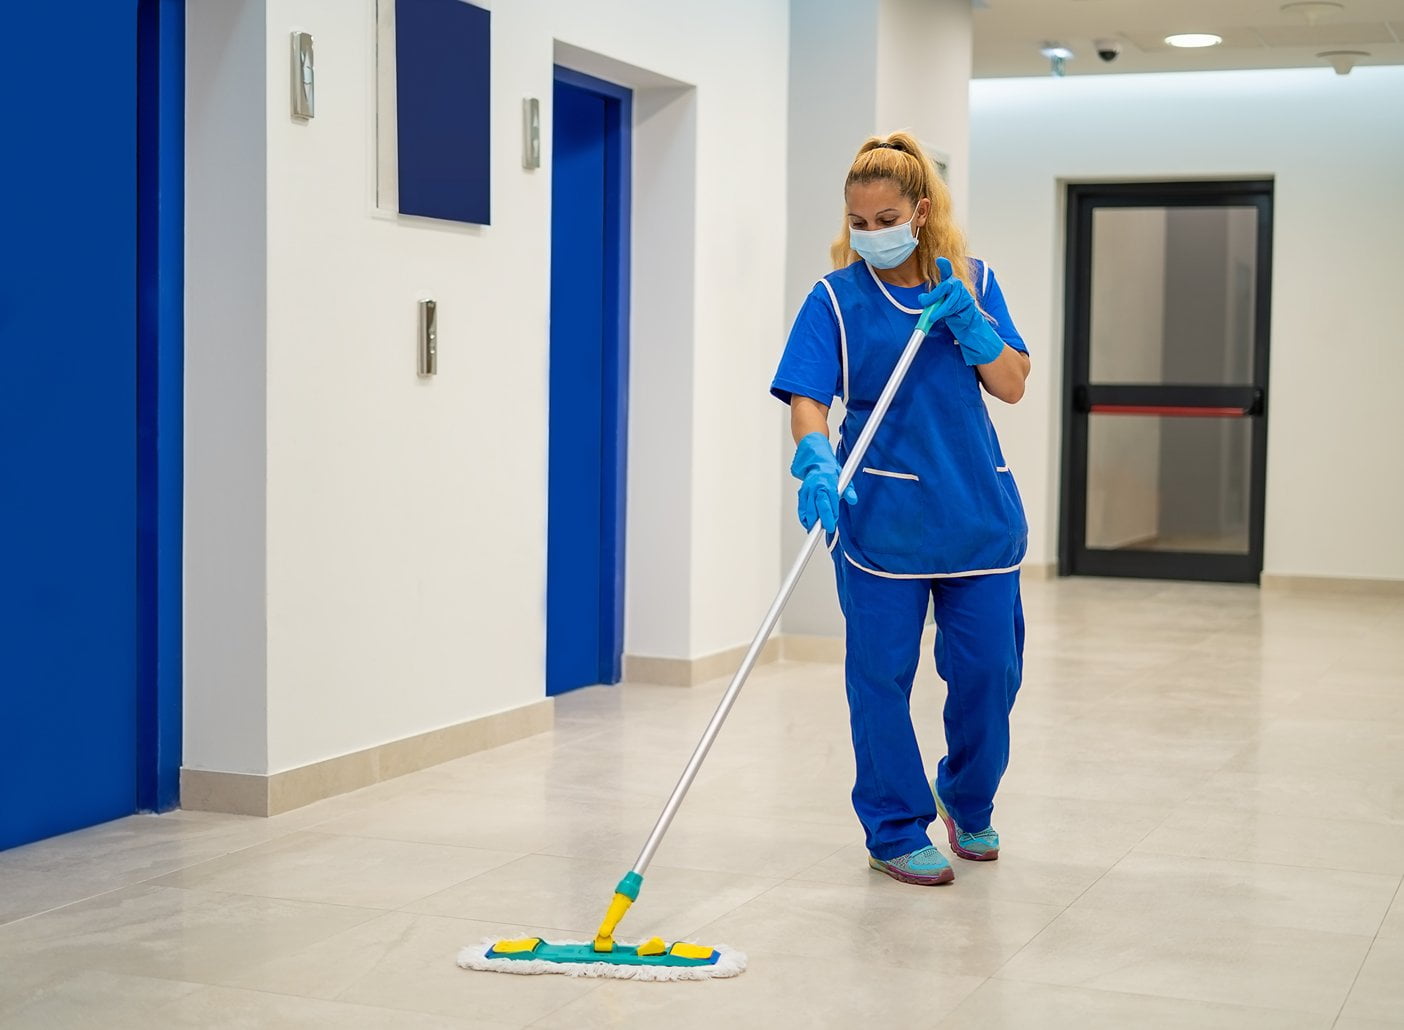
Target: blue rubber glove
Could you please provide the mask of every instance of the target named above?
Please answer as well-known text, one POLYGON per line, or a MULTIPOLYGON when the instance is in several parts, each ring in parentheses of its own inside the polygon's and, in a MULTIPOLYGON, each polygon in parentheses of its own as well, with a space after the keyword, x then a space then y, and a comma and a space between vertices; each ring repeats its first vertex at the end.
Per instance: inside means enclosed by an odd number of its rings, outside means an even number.
POLYGON ((1005 344, 976 304, 974 299, 963 282, 954 276, 950 260, 941 256, 936 262, 941 281, 934 289, 918 296, 918 304, 923 308, 938 306, 936 321, 944 322, 960 344, 965 363, 972 366, 993 362, 1002 354, 1005 344))
MULTIPOLYGON (((803 437, 799 442, 791 467, 791 474, 801 481, 798 497, 798 513, 801 524, 808 532, 818 520, 828 533, 836 529, 839 502, 838 481, 841 469, 829 440, 823 433, 815 432, 803 437)), ((843 500, 851 504, 857 501, 856 491, 850 484, 843 494, 843 500)))

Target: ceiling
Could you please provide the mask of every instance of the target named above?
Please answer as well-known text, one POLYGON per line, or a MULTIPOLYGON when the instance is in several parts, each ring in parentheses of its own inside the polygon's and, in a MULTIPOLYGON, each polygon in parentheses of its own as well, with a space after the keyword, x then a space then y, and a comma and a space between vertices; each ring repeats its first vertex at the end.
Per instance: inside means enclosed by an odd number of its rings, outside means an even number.
POLYGON ((1269 68, 1319 67, 1327 77, 1333 73, 1326 59, 1315 56, 1328 50, 1362 50, 1372 56, 1359 58, 1359 65, 1404 64, 1404 0, 1337 0, 1343 9, 1324 15, 1312 26, 1302 14, 1282 11, 1284 0, 984 0, 974 0, 974 76, 979 77, 1050 75, 1050 61, 1038 52, 1044 42, 1058 42, 1071 48, 1076 56, 1066 62, 1066 75, 1269 68), (1166 34, 1207 31, 1224 37, 1220 46, 1191 50, 1171 48, 1162 43, 1166 34), (1116 40, 1122 51, 1113 63, 1099 59, 1093 40, 1116 40))

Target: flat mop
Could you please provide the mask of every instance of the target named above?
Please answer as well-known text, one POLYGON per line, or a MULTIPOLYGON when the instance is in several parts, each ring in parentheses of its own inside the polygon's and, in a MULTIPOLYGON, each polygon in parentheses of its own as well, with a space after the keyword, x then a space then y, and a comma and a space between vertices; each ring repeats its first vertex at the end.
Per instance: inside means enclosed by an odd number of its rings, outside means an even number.
MULTIPOLYGON (((606 977, 646 980, 696 980, 736 976, 746 968, 746 955, 726 946, 713 947, 682 942, 667 943, 656 937, 635 945, 614 941, 613 932, 638 896, 645 873, 813 553, 823 535, 823 524, 816 521, 684 770, 631 870, 620 880, 593 942, 549 943, 537 936, 508 940, 485 939, 479 946, 462 949, 457 964, 466 969, 525 974, 560 973, 571 976, 606 977)), ((837 488, 840 496, 851 481, 877 429, 939 311, 937 305, 924 310, 868 420, 841 471, 837 488)))

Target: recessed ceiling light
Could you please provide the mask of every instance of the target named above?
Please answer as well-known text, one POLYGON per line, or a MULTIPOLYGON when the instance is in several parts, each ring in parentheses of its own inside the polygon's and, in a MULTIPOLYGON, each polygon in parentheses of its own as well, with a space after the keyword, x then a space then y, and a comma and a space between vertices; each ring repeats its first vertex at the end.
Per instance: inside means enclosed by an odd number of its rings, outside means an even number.
POLYGON ((1182 33, 1165 37, 1164 42, 1172 47, 1187 48, 1201 48, 1215 46, 1224 42, 1221 36, 1207 33, 1182 33))

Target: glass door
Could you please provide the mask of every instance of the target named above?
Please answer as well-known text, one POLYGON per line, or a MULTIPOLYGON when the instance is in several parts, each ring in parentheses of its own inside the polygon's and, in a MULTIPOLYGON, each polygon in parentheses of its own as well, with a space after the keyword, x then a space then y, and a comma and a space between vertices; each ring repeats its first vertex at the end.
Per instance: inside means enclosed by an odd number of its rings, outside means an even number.
POLYGON ((1066 358, 1060 559, 1061 573, 1155 578, 1257 582, 1262 568, 1272 183, 1252 181, 1069 186, 1065 345, 1066 358))

